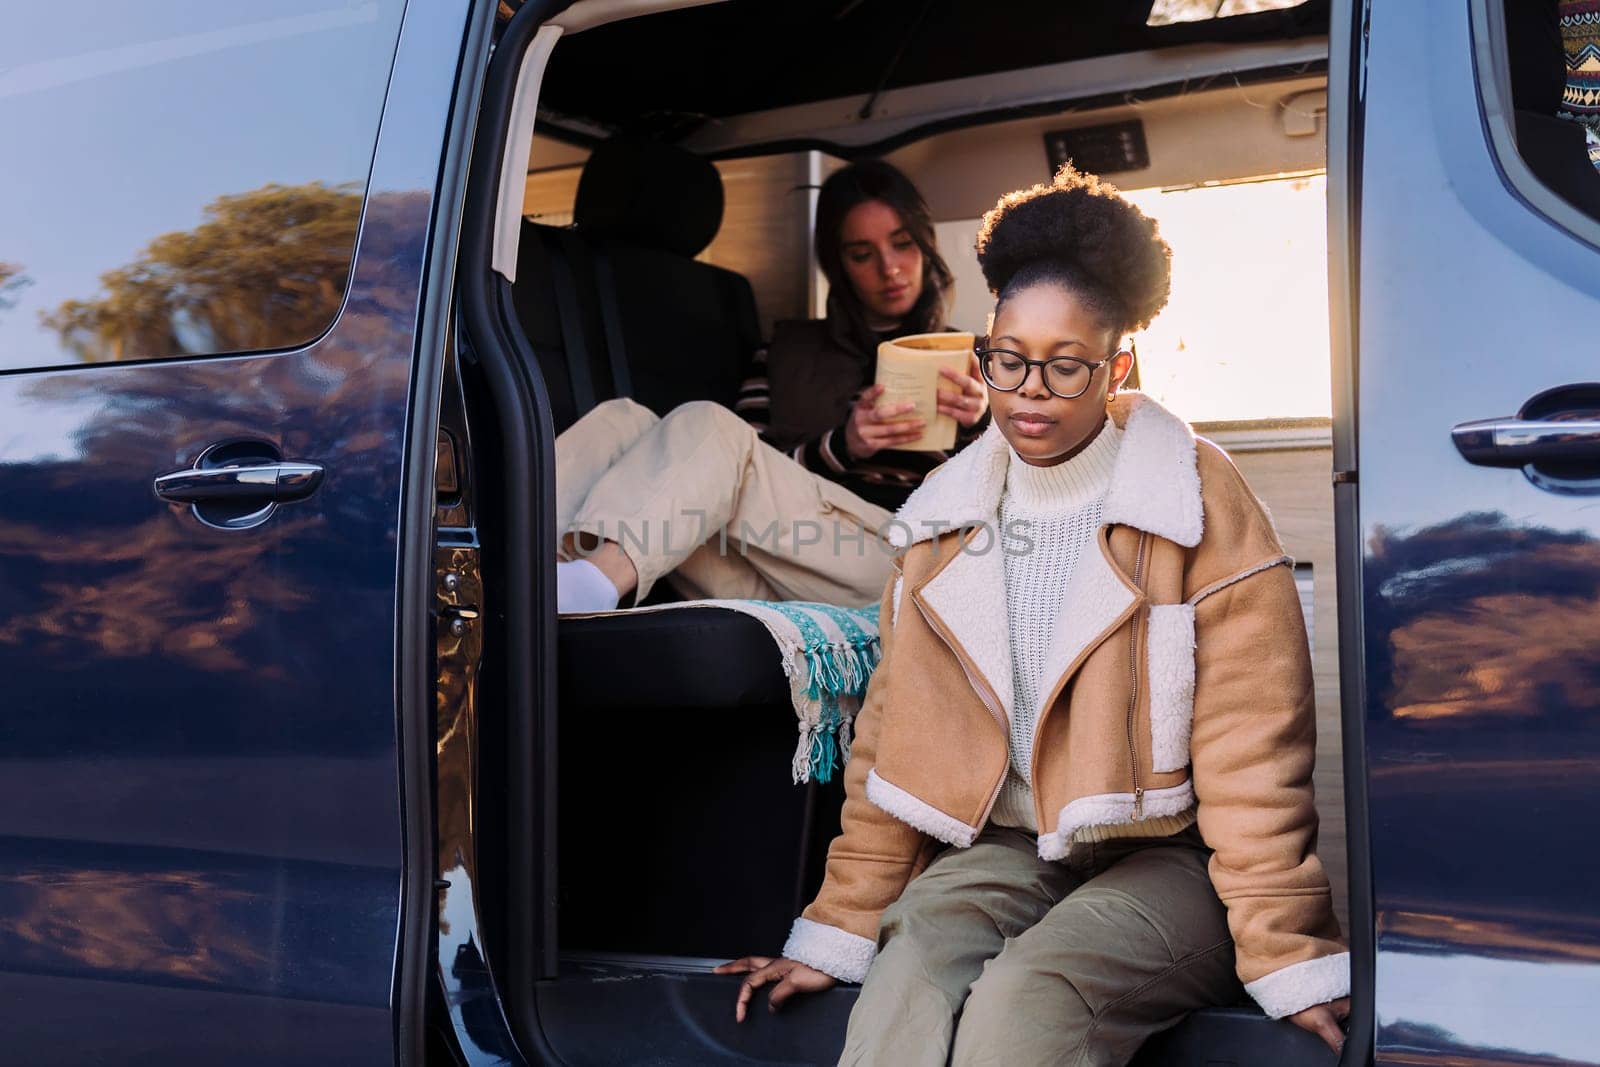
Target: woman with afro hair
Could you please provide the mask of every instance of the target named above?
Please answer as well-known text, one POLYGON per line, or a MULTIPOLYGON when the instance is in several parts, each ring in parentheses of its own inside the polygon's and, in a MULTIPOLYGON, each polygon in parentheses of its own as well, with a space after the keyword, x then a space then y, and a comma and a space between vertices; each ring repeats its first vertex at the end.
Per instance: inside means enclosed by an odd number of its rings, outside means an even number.
POLYGON ((994 421, 985 434, 928 478, 899 511, 893 529, 904 551, 882 599, 884 655, 858 717, 840 835, 830 849, 823 887, 795 924, 781 958, 745 957, 718 970, 744 975, 735 1010, 741 1021, 756 990, 770 984, 769 1006, 843 982, 862 982, 840 1062, 855 1064, 1126 1064, 1148 1038, 1196 1009, 1251 998, 1272 1018, 1287 1018, 1338 1048, 1348 1007, 1349 963, 1318 856, 1312 787, 1315 729, 1308 644, 1290 564, 1266 511, 1225 455, 1152 399, 1123 388, 1134 362, 1127 336, 1145 327, 1168 300, 1171 252, 1153 222, 1106 184, 1065 166, 1050 183, 1006 195, 985 217, 976 252, 997 303, 977 353, 994 421))

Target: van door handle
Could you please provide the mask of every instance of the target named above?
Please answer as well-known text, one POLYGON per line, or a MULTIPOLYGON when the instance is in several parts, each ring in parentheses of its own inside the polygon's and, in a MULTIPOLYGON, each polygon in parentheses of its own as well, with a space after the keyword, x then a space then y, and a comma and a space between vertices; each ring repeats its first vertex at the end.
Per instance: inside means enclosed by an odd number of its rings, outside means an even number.
POLYGON ((195 504, 235 501, 260 501, 264 503, 277 503, 303 499, 316 490, 325 470, 321 465, 299 462, 272 462, 176 471, 156 477, 154 485, 156 495, 170 501, 195 504))
POLYGON ((1459 452, 1468 462, 1484 466, 1517 468, 1539 463, 1583 463, 1600 459, 1600 419, 1582 418, 1565 421, 1508 417, 1463 422, 1452 429, 1451 436, 1459 452))

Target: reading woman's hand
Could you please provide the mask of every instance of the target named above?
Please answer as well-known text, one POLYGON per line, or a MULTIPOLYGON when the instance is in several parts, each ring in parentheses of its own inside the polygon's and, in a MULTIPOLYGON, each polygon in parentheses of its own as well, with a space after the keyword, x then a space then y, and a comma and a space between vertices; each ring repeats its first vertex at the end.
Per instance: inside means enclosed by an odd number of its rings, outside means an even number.
POLYGON ((735 1009, 736 1021, 742 1023, 746 1017, 748 1006, 758 988, 776 982, 769 994, 769 1011, 776 1012, 793 994, 822 992, 837 984, 837 979, 796 961, 785 958, 751 956, 720 965, 713 970, 717 974, 747 974, 746 978, 741 984, 735 1009))
POLYGON ((1345 1036, 1339 1024, 1350 1015, 1350 998, 1344 997, 1325 1004, 1317 1005, 1289 1016, 1288 1021, 1320 1037, 1337 1053, 1342 1052, 1345 1036))
POLYGON ((987 409, 987 390, 978 376, 977 356, 973 355, 970 360, 967 374, 940 367, 941 384, 950 386, 938 390, 938 412, 955 418, 962 427, 970 429, 980 421, 987 409))
POLYGON ((845 432, 847 450, 852 458, 859 461, 867 459, 879 450, 899 447, 911 443, 921 436, 925 427, 925 420, 906 416, 915 410, 915 403, 910 401, 878 408, 876 401, 885 388, 881 385, 873 385, 862 392, 852 409, 845 432))

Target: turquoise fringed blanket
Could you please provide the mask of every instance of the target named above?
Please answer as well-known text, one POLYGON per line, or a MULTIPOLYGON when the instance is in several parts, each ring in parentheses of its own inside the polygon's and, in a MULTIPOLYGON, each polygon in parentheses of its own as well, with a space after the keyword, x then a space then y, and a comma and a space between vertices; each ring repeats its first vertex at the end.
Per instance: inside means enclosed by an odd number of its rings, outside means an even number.
POLYGON ((709 599, 634 610, 653 610, 695 608, 721 608, 740 612, 761 622, 777 646, 799 724, 799 739, 790 770, 796 784, 813 780, 826 784, 849 757, 852 723, 881 652, 877 604, 861 610, 811 602, 709 599))
POLYGON ((791 767, 794 782, 830 782, 835 770, 848 760, 853 719, 881 654, 877 605, 859 610, 812 602, 708 601, 750 615, 763 623, 779 649, 801 733, 791 767))

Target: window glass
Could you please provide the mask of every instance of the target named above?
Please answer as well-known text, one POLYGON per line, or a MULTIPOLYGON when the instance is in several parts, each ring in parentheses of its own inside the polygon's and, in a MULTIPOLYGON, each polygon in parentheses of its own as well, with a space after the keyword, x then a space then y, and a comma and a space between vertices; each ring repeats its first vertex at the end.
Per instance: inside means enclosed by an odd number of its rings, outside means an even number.
POLYGON ((343 299, 404 0, 289 0, 268 6, 183 0, 87 1, 67 4, 9 4, 0 16, 0 139, 7 161, 0 169, 0 370, 84 362, 144 359, 286 347, 311 341, 331 324, 343 299))
MULTIPOLYGON (((1173 190, 1123 190, 1130 200, 1155 219, 1174 252, 1171 300, 1150 328, 1138 337, 1140 387, 1191 422, 1329 417, 1331 401, 1326 241, 1326 177, 1311 175, 1173 190)), ((993 304, 971 254, 979 220, 939 224, 938 239, 958 277, 951 323, 981 333, 993 304)))
POLYGON ((1542 211, 1566 214, 1560 203, 1543 194, 1547 191, 1590 218, 1600 218, 1600 14, 1593 0, 1507 0, 1503 12, 1503 37, 1483 27, 1474 30, 1483 42, 1503 43, 1504 83, 1494 62, 1478 67, 1483 90, 1494 98, 1494 106, 1485 106, 1492 142, 1504 157, 1515 151, 1544 189, 1528 188, 1518 167, 1507 167, 1508 175, 1530 202, 1542 211), (1509 112, 1502 102, 1508 89, 1511 98, 1509 112))

